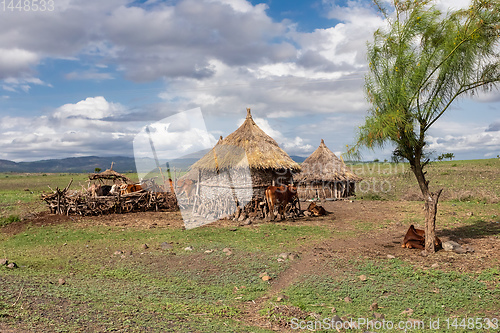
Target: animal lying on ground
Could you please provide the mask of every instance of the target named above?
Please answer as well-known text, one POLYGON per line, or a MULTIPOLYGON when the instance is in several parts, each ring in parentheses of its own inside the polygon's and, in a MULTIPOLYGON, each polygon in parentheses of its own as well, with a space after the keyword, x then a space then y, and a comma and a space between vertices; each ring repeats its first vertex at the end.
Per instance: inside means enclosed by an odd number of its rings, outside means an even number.
MULTIPOLYGON (((425 231, 421 229, 417 229, 411 224, 404 238, 403 242, 401 246, 404 248, 408 248, 425 249, 425 231)), ((434 242, 437 249, 442 248, 442 243, 440 239, 436 236, 434 242)))
POLYGON ((311 212, 314 216, 322 216, 326 215, 326 211, 322 206, 318 205, 314 202, 311 202, 311 203, 307 209, 307 211, 311 212))

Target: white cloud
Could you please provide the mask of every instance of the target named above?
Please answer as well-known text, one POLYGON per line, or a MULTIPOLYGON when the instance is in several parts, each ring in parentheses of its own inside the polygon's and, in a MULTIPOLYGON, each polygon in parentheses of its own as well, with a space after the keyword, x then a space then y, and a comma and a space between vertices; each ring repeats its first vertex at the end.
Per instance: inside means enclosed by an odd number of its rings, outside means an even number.
POLYGON ((39 55, 34 52, 22 49, 16 48, 0 48, 0 80, 8 78, 12 76, 16 76, 20 74, 26 74, 31 72, 33 66, 37 64, 40 59, 39 55))

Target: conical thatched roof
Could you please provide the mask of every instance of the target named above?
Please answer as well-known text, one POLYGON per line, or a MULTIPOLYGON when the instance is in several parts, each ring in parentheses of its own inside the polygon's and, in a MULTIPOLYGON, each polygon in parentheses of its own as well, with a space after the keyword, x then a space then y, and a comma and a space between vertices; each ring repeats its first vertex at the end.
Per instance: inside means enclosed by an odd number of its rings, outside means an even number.
POLYGON ((358 181, 362 179, 357 176, 348 169, 343 161, 336 156, 325 144, 323 138, 319 146, 301 165, 302 171, 300 174, 294 175, 294 180, 300 182, 333 181, 344 181, 342 180, 358 181))
POLYGON ((300 166, 289 157, 287 153, 278 146, 277 142, 260 129, 253 120, 249 109, 247 109, 247 116, 245 121, 239 128, 224 139, 219 141, 214 148, 198 161, 190 167, 193 169, 212 170, 213 171, 231 168, 249 167, 251 169, 289 169, 295 172, 300 171, 300 166))

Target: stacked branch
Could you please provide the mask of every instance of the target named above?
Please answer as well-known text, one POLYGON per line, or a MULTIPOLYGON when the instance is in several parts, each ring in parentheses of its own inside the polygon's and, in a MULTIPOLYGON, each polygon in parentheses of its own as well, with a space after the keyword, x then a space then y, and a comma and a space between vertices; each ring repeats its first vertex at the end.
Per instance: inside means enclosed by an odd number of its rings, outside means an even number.
POLYGON ((145 211, 149 211, 172 210, 177 209, 177 202, 175 194, 164 192, 140 191, 122 195, 94 196, 89 192, 85 191, 80 192, 76 191, 68 190, 72 182, 72 180, 65 189, 61 190, 58 188, 50 194, 42 194, 41 199, 47 203, 52 214, 89 216, 90 215, 102 215, 116 213, 123 213, 145 211))

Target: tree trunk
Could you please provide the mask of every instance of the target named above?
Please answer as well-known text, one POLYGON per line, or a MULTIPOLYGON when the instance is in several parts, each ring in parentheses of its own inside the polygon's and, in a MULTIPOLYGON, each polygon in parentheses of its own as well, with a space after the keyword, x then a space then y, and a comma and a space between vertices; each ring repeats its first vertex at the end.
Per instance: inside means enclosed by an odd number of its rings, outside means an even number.
POLYGON ((437 211, 438 199, 441 194, 442 190, 441 188, 438 192, 434 193, 429 193, 428 197, 425 200, 425 251, 428 253, 435 253, 435 226, 437 211))
POLYGON ((433 253, 436 251, 435 246, 435 229, 437 210, 438 201, 442 191, 441 189, 434 193, 430 192, 428 186, 429 182, 425 178, 425 174, 423 171, 423 167, 418 158, 410 162, 411 168, 416 177, 418 183, 425 201, 425 251, 428 253, 433 253))

